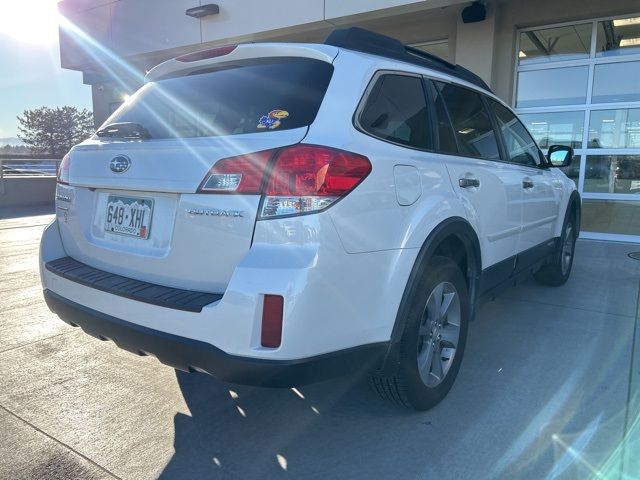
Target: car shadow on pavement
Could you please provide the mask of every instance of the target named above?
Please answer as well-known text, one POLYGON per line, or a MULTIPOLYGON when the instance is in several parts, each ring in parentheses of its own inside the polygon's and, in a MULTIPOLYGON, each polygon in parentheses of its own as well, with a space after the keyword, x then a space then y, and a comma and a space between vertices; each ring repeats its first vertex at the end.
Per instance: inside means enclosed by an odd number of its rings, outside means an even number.
POLYGON ((546 478, 585 478, 600 470, 608 477, 616 475, 620 466, 634 318, 541 304, 506 298, 483 307, 479 320, 470 324, 470 339, 459 377, 445 400, 428 412, 417 412, 384 403, 376 396, 361 373, 295 389, 273 389, 229 385, 203 374, 176 372, 178 384, 190 414, 175 414, 174 455, 161 473, 161 479, 230 478, 459 478, 546 478))
MULTIPOLYGON (((190 478, 272 478, 278 475, 311 478, 340 473, 341 478, 368 476, 358 468, 358 454, 364 446, 386 441, 379 438, 380 422, 403 417, 416 424, 415 414, 383 403, 368 386, 364 374, 355 374, 309 386, 292 389, 273 389, 226 384, 206 375, 176 371, 178 382, 191 416, 179 413, 174 418, 175 430, 174 455, 161 474, 162 479, 190 478)), ((363 469, 369 473, 370 466, 363 469)))

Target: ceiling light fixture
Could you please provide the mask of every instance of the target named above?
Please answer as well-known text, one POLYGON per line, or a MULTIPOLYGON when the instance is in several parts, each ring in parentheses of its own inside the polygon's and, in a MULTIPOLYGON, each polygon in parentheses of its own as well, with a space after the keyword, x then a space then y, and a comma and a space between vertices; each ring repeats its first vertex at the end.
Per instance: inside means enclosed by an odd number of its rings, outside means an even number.
POLYGON ((620 42, 620 46, 622 47, 633 46, 640 46, 640 36, 635 38, 622 39, 620 42))
POLYGON ((631 18, 617 19, 613 21, 614 26, 618 27, 623 26, 631 25, 640 24, 640 17, 633 17, 631 18))

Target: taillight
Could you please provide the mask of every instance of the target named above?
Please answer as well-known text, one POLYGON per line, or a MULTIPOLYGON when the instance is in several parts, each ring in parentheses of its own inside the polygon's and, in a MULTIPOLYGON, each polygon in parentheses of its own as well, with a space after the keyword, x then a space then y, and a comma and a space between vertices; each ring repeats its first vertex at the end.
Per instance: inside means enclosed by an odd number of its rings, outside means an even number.
POLYGON ((264 192, 264 198, 260 217, 266 218, 315 212, 324 209, 353 190, 371 172, 371 164, 366 157, 350 152, 315 145, 297 145, 281 150, 277 155, 264 192))
POLYGON ((263 200, 260 215, 262 219, 316 212, 324 209, 346 195, 368 176, 371 170, 371 164, 366 157, 354 153, 321 146, 309 145, 296 145, 278 150, 269 150, 223 159, 216 163, 200 185, 198 193, 263 194, 263 200))
POLYGON ((57 176, 57 183, 62 184, 69 184, 69 176, 70 158, 69 154, 66 154, 61 161, 58 169, 57 176))
POLYGON ((209 173, 200 186, 198 191, 201 193, 225 193, 248 194, 260 194, 265 171, 268 163, 274 153, 273 149, 220 160, 213 166, 209 173))

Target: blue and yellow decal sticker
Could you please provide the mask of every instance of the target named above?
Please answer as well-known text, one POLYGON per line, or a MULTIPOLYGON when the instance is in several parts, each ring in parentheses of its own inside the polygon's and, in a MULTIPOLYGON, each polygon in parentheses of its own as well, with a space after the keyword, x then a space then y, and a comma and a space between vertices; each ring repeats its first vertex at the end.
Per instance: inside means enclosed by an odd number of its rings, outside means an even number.
POLYGON ((289 116, 289 113, 285 110, 278 109, 274 109, 267 114, 262 116, 259 120, 257 128, 264 129, 276 129, 281 125, 281 121, 289 116))

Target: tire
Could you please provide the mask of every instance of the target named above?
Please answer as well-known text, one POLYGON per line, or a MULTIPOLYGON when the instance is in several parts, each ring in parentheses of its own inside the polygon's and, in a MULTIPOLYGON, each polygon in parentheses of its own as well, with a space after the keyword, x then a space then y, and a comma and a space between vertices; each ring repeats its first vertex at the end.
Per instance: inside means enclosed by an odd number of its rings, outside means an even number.
POLYGON ((566 283, 570 275, 574 258, 577 235, 575 217, 573 213, 569 213, 563 227, 562 233, 551 263, 542 266, 538 271, 534 273, 534 278, 541 284, 549 286, 560 286, 566 283))
POLYGON ((410 296, 405 327, 400 344, 400 363, 394 376, 384 377, 374 373, 370 377, 370 383, 382 398, 393 403, 418 410, 428 410, 440 402, 451 389, 460 367, 466 342, 470 309, 468 290, 464 276, 456 264, 447 257, 434 256, 422 270, 419 279, 414 285, 410 296), (436 314, 445 311, 445 316, 436 314), (438 350, 441 356, 436 357, 438 350))

